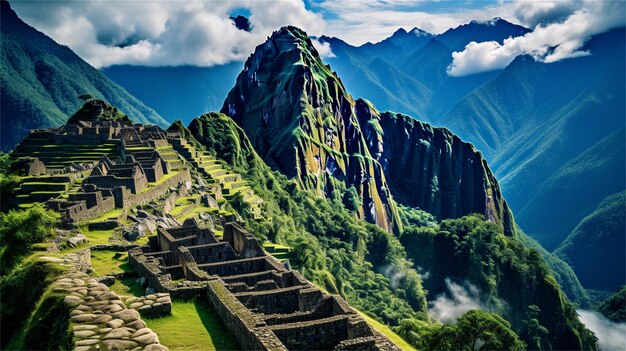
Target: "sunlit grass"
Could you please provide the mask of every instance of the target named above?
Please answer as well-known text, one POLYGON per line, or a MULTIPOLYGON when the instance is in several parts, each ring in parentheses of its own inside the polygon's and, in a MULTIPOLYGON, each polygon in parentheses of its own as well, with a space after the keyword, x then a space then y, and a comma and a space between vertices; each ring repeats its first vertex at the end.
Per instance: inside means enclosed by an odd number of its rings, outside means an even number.
POLYGON ((133 271, 128 262, 128 252, 102 251, 97 251, 91 250, 91 265, 94 270, 95 275, 101 276, 129 272, 133 271))
POLYGON ((172 315, 166 317, 151 319, 144 319, 148 327, 158 334, 160 343, 172 350, 237 350, 241 349, 234 336, 228 331, 211 305, 204 298, 190 301, 182 301, 174 300, 172 303, 172 315))
POLYGON ((358 313, 365 319, 367 323, 379 332, 386 336, 398 346, 403 350, 408 351, 415 351, 416 349, 414 348, 403 339, 391 330, 388 326, 381 323, 377 321, 365 314, 361 312, 358 313))

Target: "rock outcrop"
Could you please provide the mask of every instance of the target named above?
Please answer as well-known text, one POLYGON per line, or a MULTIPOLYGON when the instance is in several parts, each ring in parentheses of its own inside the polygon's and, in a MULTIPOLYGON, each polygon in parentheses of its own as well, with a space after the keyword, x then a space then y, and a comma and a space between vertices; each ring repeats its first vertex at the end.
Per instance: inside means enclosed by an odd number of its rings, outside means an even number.
POLYGON ((502 225, 507 235, 512 235, 514 228, 514 222, 512 214, 502 195, 498 182, 480 153, 469 143, 465 142, 445 128, 437 128, 408 116, 389 112, 380 113, 367 101, 358 98, 356 104, 360 125, 364 127, 364 132, 370 152, 382 166, 386 177, 395 199, 402 203, 425 210, 440 219, 461 217, 473 213, 484 214, 487 219, 502 225))
POLYGON ((245 130, 261 157, 271 166, 292 177, 297 177, 303 187, 314 190, 319 194, 330 196, 342 182, 347 187, 354 186, 361 196, 362 204, 358 210, 359 216, 389 231, 395 231, 399 225, 398 215, 380 165, 371 155, 368 149, 355 112, 355 102, 346 91, 338 77, 320 59, 318 53, 305 33, 294 27, 284 27, 275 33, 250 56, 222 108, 222 112, 230 116, 245 130))
POLYGON ((250 56, 222 108, 222 112, 229 115, 245 130, 261 157, 271 166, 292 177, 296 177, 303 187, 317 191, 321 195, 331 196, 340 183, 356 188, 363 202, 357 212, 361 217, 390 231, 399 229, 398 217, 392 194, 403 203, 426 210, 439 218, 454 218, 473 213, 480 213, 503 226, 507 234, 512 234, 514 225, 511 213, 500 192, 498 184, 481 155, 471 144, 462 141, 446 129, 436 128, 407 116, 390 113, 380 113, 368 102, 360 99, 355 101, 346 91, 341 81, 328 65, 324 65, 318 53, 305 33, 294 27, 284 27, 275 33, 250 56))

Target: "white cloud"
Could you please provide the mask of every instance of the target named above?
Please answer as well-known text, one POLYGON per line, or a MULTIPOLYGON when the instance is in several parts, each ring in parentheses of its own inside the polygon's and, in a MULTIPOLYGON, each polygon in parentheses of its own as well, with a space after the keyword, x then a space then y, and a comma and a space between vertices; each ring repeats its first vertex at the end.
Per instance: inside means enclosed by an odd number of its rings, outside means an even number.
POLYGON ((470 283, 466 283, 462 285, 453 282, 447 277, 445 281, 449 294, 444 294, 438 295, 434 301, 430 302, 429 313, 433 318, 443 323, 448 324, 454 323, 458 317, 468 311, 475 309, 485 309, 481 301, 479 289, 470 283))
POLYGON ((317 39, 312 39, 313 46, 315 47, 319 54, 321 58, 330 58, 335 57, 335 54, 332 52, 330 44, 327 42, 321 42, 317 39))
POLYGON ((324 0, 314 4, 314 9, 331 13, 334 16, 327 20, 327 31, 325 35, 337 37, 353 45, 361 45, 367 42, 378 42, 390 36, 399 28, 411 29, 416 27, 434 34, 438 34, 455 27, 467 23, 471 20, 488 20, 497 16, 503 17, 500 6, 487 6, 481 10, 458 8, 453 12, 446 12, 430 13, 419 9, 420 1, 398 0, 369 0, 355 1, 333 0, 324 0))
POLYGON ((595 333, 598 338, 598 344, 601 350, 607 351, 616 350, 626 350, 626 323, 616 323, 593 311, 577 310, 581 320, 587 327, 589 329, 595 333))
MULTIPOLYGON (((275 30, 287 24, 298 26, 312 35, 323 34, 324 22, 321 16, 306 9, 302 0, 263 1, 243 0, 234 2, 214 1, 115 1, 94 0, 90 1, 12 1, 12 6, 21 18, 50 36, 59 43, 67 45, 83 58, 97 68, 117 64, 133 64, 154 66, 183 65, 209 66, 244 59, 275 30), (248 9, 253 27, 251 32, 238 30, 229 18, 230 13, 239 9, 248 9)), ((330 48, 322 48, 326 54, 330 54, 330 48)))
POLYGON ((523 54, 530 54, 537 60, 549 63, 569 58, 591 54, 585 51, 581 50, 586 41, 592 36, 620 26, 625 25, 625 3, 621 1, 607 1, 599 2, 587 1, 575 4, 579 7, 563 20, 558 21, 562 16, 557 16, 565 7, 552 11, 538 9, 532 6, 518 6, 517 10, 526 9, 519 16, 533 22, 537 21, 541 18, 556 21, 537 25, 532 32, 520 37, 506 39, 502 45, 496 42, 469 43, 462 52, 453 52, 453 61, 448 70, 448 74, 452 76, 462 76, 506 67, 517 56, 523 54))

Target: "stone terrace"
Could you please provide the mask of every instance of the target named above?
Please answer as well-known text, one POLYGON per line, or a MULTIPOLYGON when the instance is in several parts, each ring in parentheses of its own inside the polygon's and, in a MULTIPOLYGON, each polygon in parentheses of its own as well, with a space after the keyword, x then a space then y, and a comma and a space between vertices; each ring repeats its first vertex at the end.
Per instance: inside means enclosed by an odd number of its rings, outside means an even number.
POLYGON ((253 235, 234 223, 229 223, 224 226, 223 240, 218 240, 209 229, 199 227, 195 221, 187 220, 182 227, 171 229, 159 229, 158 236, 151 238, 149 245, 131 250, 129 254, 129 262, 159 292, 169 292, 174 296, 184 296, 183 292, 200 294, 205 292, 225 324, 237 336, 244 349, 269 350, 307 350, 399 350, 397 346, 384 336, 369 326, 362 317, 339 296, 326 294, 309 282, 297 272, 288 269, 275 259, 267 255, 253 235))

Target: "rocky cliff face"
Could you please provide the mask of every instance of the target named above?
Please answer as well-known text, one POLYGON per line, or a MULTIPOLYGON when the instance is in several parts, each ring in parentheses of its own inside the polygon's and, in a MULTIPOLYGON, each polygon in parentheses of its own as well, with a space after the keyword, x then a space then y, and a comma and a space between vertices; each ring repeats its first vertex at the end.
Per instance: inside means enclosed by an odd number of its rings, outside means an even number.
POLYGON ((397 230, 399 224, 397 212, 380 165, 370 154, 355 113, 355 102, 345 90, 340 80, 322 61, 306 34, 295 27, 285 27, 275 33, 250 56, 224 104, 222 111, 230 116, 245 130, 258 152, 269 165, 292 177, 297 177, 303 187, 317 191, 321 195, 330 195, 344 183, 347 187, 354 186, 361 196, 362 204, 358 211, 361 217, 389 231, 397 230))
POLYGON ((498 185, 480 154, 470 144, 465 143, 445 129, 437 129, 406 116, 389 113, 380 114, 372 105, 363 100, 354 100, 346 91, 341 81, 328 65, 324 65, 307 35, 296 27, 284 27, 275 33, 250 56, 224 104, 222 111, 232 117, 246 132, 260 155, 271 166, 292 177, 297 177, 303 187, 317 191, 321 195, 331 196, 334 191, 354 185, 363 200, 358 212, 361 217, 391 232, 399 229, 398 215, 391 193, 403 202, 433 213, 439 218, 457 217, 470 213, 481 213, 504 226, 507 233, 513 232, 510 211, 501 197, 498 185))
POLYGON ((407 205, 420 208, 434 215, 439 219, 460 217, 473 213, 482 213, 491 221, 502 224, 506 234, 512 235, 514 226, 511 212, 502 196, 498 183, 481 154, 469 143, 465 142, 445 128, 437 128, 408 116, 389 112, 380 113, 367 101, 358 98, 356 105, 360 125, 364 127, 364 132, 370 152, 381 165, 395 199, 407 205))

